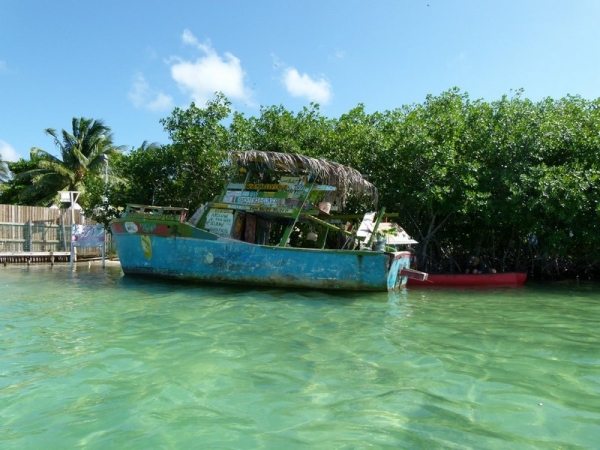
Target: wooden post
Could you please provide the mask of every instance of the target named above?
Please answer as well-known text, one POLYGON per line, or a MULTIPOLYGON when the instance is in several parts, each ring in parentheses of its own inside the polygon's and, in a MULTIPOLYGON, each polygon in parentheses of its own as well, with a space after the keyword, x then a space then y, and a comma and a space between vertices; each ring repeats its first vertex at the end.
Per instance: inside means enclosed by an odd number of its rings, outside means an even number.
POLYGON ((62 235, 63 247, 63 251, 67 251, 66 238, 66 233, 64 221, 64 217, 62 213, 61 214, 61 225, 62 235))
POLYGON ((32 222, 29 220, 25 225, 25 232, 28 236, 25 236, 24 245, 23 251, 32 251, 32 222))
MULTIPOLYGON (((299 207, 295 207, 292 216, 292 220, 287 225, 280 242, 277 246, 285 247, 289 238, 300 215, 306 202, 316 183, 311 181, 308 191, 302 201, 299 207)), ((311 176, 310 174, 307 177, 308 180, 311 176)))
POLYGON ((381 221, 384 216, 385 211, 385 207, 382 207, 382 208, 377 216, 376 222, 374 226, 370 237, 367 243, 368 248, 369 246, 370 248, 372 244, 378 228, 381 221))

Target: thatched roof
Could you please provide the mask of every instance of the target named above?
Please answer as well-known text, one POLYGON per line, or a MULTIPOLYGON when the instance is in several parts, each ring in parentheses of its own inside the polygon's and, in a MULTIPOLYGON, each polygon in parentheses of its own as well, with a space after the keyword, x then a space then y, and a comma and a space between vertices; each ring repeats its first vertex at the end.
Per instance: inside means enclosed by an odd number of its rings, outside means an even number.
POLYGON ((359 197, 367 196, 376 204, 378 200, 378 192, 376 187, 365 179, 357 170, 341 164, 319 158, 314 158, 298 154, 260 151, 245 151, 241 152, 231 152, 230 157, 232 162, 240 167, 261 172, 273 171, 294 174, 311 174, 318 183, 337 187, 337 194, 343 203, 349 192, 359 197))

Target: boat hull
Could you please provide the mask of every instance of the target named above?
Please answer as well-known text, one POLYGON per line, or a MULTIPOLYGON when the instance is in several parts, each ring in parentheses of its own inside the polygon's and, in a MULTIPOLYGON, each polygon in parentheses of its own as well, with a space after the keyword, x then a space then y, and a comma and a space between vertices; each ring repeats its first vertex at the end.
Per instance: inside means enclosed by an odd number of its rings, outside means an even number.
POLYGON ((477 287, 494 286, 519 286, 524 284, 527 277, 527 273, 515 272, 508 273, 482 274, 428 274, 428 279, 424 281, 409 279, 407 285, 410 286, 473 286, 477 287))
MULTIPOLYGON (((393 253, 366 251, 308 249, 259 245, 219 237, 182 223, 176 225, 177 235, 168 234, 174 228, 173 224, 164 224, 139 221, 131 222, 117 220, 110 225, 124 275, 142 275, 203 282, 274 287, 374 291, 387 291, 389 269, 397 256, 393 253)), ((394 277, 394 288, 401 280, 394 277)))

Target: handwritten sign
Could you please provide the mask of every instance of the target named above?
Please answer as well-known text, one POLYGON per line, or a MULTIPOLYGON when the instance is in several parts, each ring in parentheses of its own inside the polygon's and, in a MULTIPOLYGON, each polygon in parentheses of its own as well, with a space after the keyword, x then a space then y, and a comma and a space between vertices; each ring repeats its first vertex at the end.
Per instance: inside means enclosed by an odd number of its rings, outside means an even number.
POLYGON ((207 215, 205 226, 205 228, 211 232, 220 236, 226 237, 230 236, 233 224, 233 211, 229 210, 222 210, 212 209, 207 215))
POLYGON ((72 240, 73 246, 80 247, 102 247, 105 242, 105 231, 103 225, 82 225, 72 224, 72 240))
POLYGON ((282 184, 289 185, 293 185, 304 184, 304 180, 299 177, 289 176, 282 176, 280 180, 281 185, 282 184))

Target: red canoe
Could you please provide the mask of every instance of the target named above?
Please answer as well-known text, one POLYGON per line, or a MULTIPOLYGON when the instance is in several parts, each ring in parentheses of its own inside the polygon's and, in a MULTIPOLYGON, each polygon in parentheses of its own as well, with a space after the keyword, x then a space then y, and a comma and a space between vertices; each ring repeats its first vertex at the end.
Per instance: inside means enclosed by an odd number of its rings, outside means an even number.
POLYGON ((483 274, 428 274, 427 280, 422 280, 408 279, 408 286, 499 286, 518 286, 523 285, 527 277, 527 273, 513 272, 507 273, 483 274))

